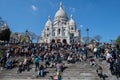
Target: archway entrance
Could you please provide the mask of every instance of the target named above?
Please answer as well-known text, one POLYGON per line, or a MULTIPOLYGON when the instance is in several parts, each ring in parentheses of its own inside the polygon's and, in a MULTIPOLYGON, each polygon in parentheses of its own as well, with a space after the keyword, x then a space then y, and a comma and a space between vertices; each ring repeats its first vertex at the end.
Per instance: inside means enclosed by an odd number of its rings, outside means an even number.
POLYGON ((66 39, 63 39, 63 43, 66 44, 67 43, 66 39))
POLYGON ((57 43, 60 43, 61 41, 61 39, 57 39, 57 43))
POLYGON ((55 43, 55 40, 53 38, 51 42, 54 43, 55 43))

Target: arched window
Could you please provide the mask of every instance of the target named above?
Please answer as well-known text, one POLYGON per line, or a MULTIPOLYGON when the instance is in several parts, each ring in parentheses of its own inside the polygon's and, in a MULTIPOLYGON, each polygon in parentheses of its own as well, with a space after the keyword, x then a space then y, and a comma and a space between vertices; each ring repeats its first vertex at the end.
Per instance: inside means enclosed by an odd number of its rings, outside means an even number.
POLYGON ((67 43, 66 39, 63 39, 63 43, 67 43))
POLYGON ((49 30, 49 28, 46 29, 49 30))
POLYGON ((60 29, 58 29, 58 34, 60 34, 60 29))
POLYGON ((55 43, 55 41, 56 40, 52 39, 52 43, 55 43))
POLYGON ((72 30, 75 28, 71 27, 71 31, 72 30))
POLYGON ((47 37, 49 37, 49 34, 47 34, 47 37))

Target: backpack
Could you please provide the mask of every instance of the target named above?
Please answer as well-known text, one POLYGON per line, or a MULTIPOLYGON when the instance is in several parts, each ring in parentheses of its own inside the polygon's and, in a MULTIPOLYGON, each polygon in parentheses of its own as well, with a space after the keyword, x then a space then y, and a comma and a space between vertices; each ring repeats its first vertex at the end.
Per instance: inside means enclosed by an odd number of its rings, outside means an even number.
POLYGON ((37 63, 39 63, 39 59, 40 60, 37 56, 35 59, 36 64, 37 63))

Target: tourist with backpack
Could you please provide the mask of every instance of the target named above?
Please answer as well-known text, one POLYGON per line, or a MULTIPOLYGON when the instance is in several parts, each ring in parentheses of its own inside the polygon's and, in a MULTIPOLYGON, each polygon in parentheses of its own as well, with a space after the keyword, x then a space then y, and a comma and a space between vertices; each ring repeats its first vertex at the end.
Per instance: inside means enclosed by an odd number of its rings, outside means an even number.
POLYGON ((40 57, 38 56, 36 56, 35 59, 35 70, 36 72, 39 68, 40 57))

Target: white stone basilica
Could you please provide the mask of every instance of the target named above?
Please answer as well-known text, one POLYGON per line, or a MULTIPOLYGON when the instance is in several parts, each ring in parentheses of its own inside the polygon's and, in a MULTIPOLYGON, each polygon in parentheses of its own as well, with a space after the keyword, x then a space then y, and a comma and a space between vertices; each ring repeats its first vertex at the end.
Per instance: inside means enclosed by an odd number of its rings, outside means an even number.
POLYGON ((80 42, 81 38, 80 40, 80 33, 76 26, 76 24, 72 17, 72 15, 70 16, 70 20, 68 20, 68 17, 66 13, 63 9, 62 7, 62 3, 60 3, 60 7, 58 11, 57 11, 55 15, 53 23, 50 18, 51 17, 48 17, 48 21, 46 22, 44 30, 43 29, 41 37, 38 42, 39 43, 45 43, 56 42, 54 43, 58 42, 65 43, 65 42, 69 44, 77 42, 80 42))

